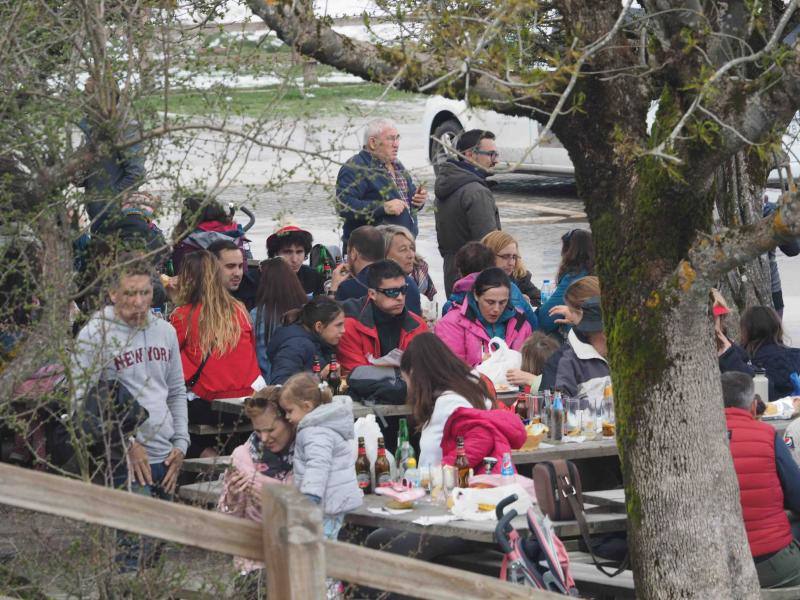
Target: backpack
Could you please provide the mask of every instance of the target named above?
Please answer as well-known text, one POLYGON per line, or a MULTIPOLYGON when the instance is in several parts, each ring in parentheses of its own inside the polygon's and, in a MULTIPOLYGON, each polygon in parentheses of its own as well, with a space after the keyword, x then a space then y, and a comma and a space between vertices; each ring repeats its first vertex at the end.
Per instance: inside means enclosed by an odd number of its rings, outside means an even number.
POLYGON ((328 246, 321 244, 317 244, 312 247, 309 259, 309 263, 311 268, 321 275, 326 275, 326 267, 328 267, 328 273, 335 269, 342 260, 342 253, 340 248, 336 245, 328 246))

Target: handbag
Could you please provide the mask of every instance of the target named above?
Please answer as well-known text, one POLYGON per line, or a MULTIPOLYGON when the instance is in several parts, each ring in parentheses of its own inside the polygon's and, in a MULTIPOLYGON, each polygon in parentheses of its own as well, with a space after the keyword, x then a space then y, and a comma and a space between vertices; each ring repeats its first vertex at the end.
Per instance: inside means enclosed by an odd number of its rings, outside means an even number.
POLYGON ((540 508, 553 521, 576 519, 584 543, 596 568, 608 577, 614 577, 629 567, 630 556, 628 552, 621 561, 603 562, 597 558, 595 551, 596 544, 591 538, 585 513, 580 476, 576 466, 572 461, 555 460, 538 463, 534 466, 533 473, 534 486, 540 508))
POLYGON ((192 377, 185 381, 186 389, 187 392, 191 390, 198 381, 203 370, 203 369, 210 357, 212 352, 210 349, 209 351, 204 357, 196 371, 192 376, 192 377))

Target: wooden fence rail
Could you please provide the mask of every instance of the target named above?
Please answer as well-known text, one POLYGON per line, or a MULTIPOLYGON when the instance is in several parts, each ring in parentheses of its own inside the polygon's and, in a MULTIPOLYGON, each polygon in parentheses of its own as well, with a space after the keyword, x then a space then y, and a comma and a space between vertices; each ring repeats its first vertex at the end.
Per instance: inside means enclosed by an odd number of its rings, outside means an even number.
POLYGON ((292 487, 279 485, 265 486, 263 494, 264 520, 262 525, 243 519, 159 500, 0 463, 0 503, 123 530, 164 540, 265 562, 269 598, 283 600, 324 598, 324 577, 328 576, 354 583, 420 598, 440 600, 459 600, 463 598, 544 600, 562 598, 558 595, 513 585, 493 578, 345 543, 323 540, 321 511, 292 487))

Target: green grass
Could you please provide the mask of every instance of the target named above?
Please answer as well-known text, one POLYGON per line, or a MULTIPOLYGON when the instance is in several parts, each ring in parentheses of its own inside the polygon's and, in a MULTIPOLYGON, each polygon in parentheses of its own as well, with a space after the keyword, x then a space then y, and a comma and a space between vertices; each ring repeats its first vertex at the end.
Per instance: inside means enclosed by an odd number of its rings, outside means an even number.
MULTIPOLYGON (((341 84, 323 85, 309 90, 305 97, 298 88, 293 86, 259 89, 217 89, 205 91, 177 91, 170 94, 168 111, 185 115, 212 115, 233 114, 250 117, 275 119, 347 115, 358 115, 368 112, 370 107, 349 101, 354 100, 377 100, 385 91, 385 87, 367 82, 366 84, 341 84)), ((383 102, 412 101, 420 96, 413 94, 390 89, 383 98, 383 102)), ((163 110, 163 97, 153 98, 149 102, 151 109, 163 110)))

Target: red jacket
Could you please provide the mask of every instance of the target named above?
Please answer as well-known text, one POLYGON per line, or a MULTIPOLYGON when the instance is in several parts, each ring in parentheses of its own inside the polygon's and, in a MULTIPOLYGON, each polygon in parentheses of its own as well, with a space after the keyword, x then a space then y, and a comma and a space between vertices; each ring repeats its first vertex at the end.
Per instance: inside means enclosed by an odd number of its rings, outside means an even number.
MULTIPOLYGON (((342 303, 346 316, 345 323, 345 332, 339 343, 336 354, 343 370, 348 373, 357 367, 370 364, 367 358, 368 353, 376 358, 383 355, 372 311, 372 302, 362 298, 349 300, 342 303)), ((416 335, 428 331, 425 321, 417 315, 406 310, 398 345, 399 350, 405 350, 416 335)))
POLYGON ((463 407, 455 410, 446 422, 441 443, 443 464, 453 465, 456 457, 456 438, 460 436, 464 437, 466 455, 470 466, 476 470, 482 463, 484 457, 495 457, 500 465, 504 453, 520 448, 525 443, 527 436, 526 430, 519 417, 514 413, 503 410, 483 410, 463 407))
POLYGON ((776 430, 770 425, 755 420, 748 411, 737 408, 725 408, 730 448, 739 484, 741 505, 751 553, 755 557, 775 552, 788 546, 792 540, 791 528, 784 510, 784 497, 777 471, 775 455, 776 430))
MULTIPOLYGON (((191 391, 202 399, 209 401, 220 398, 232 398, 252 395, 253 391, 251 385, 261 374, 256 358, 253 331, 248 317, 243 309, 236 312, 241 328, 241 335, 238 343, 234 349, 222 355, 217 351, 213 351, 205 365, 197 382, 191 391)), ((172 313, 171 321, 176 331, 181 351, 181 357, 185 381, 191 379, 197 371, 203 359, 196 336, 200 305, 185 305, 178 308, 172 313), (187 328, 187 320, 191 315, 191 327, 187 328), (187 333, 190 328, 192 334, 187 340, 187 333)))

